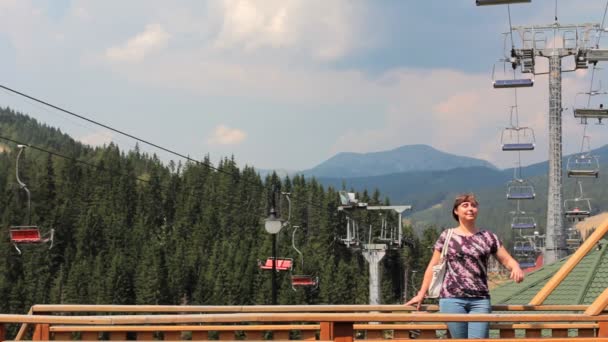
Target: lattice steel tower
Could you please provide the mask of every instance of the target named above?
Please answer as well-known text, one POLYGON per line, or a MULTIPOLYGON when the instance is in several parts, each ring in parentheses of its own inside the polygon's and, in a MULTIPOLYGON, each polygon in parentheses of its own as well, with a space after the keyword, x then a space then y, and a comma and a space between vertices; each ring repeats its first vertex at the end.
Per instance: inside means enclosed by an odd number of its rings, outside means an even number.
POLYGON ((549 161, 546 239, 544 254, 544 263, 550 264, 567 255, 566 233, 563 221, 562 178, 562 81, 561 73, 588 68, 588 63, 595 63, 600 60, 608 60, 605 50, 599 50, 597 46, 590 46, 590 37, 592 32, 601 33, 600 24, 560 25, 556 20, 554 24, 512 27, 512 31, 507 33, 515 43, 514 34, 518 33, 521 44, 521 48, 515 48, 514 42, 511 55, 507 60, 512 64, 514 69, 520 67, 522 73, 529 73, 535 75, 549 74, 549 161), (548 57, 549 71, 539 72, 535 69, 535 57, 548 57), (575 60, 575 67, 570 70, 562 70, 562 58, 572 56, 575 60), (547 36, 553 36, 552 44, 547 44, 547 36))

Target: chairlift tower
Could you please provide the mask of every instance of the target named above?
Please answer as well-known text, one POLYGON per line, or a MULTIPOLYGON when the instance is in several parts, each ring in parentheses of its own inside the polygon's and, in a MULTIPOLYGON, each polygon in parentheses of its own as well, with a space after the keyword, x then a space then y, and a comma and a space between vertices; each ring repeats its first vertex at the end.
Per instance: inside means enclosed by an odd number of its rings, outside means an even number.
POLYGON ((350 221, 347 230, 347 238, 341 241, 348 247, 360 245, 361 252, 369 266, 369 305, 377 305, 381 304, 381 281, 380 262, 385 255, 387 250, 393 248, 401 248, 403 244, 402 215, 406 210, 410 210, 411 206, 407 205, 387 206, 370 206, 355 199, 355 193, 340 192, 341 204, 337 210, 347 212, 355 210, 388 211, 395 211, 398 215, 398 222, 395 236, 391 235, 389 241, 380 241, 375 244, 371 235, 372 231, 370 225, 368 243, 360 244, 359 238, 360 234, 350 230, 358 227, 355 220, 351 216, 347 219, 350 221))
POLYGON ((512 35, 518 32, 522 44, 521 48, 512 47, 511 54, 507 59, 512 64, 513 68, 521 67, 523 73, 530 73, 534 75, 549 74, 549 160, 547 222, 546 227, 546 243, 544 249, 544 262, 550 264, 567 255, 568 251, 566 244, 566 231, 563 220, 562 195, 562 78, 562 72, 574 71, 578 69, 586 69, 588 64, 603 60, 608 60, 608 50, 599 50, 597 46, 591 46, 590 36, 593 31, 599 34, 602 30, 599 24, 585 23, 587 24, 561 25, 556 19, 555 23, 547 25, 515 26, 505 35, 512 35), (549 72, 536 72, 535 67, 534 57, 543 57, 548 59, 549 65, 549 72), (562 70, 562 58, 570 56, 575 57, 575 68, 571 70, 562 70), (552 46, 547 46, 545 38, 549 35, 553 35, 553 42, 552 46), (558 36, 561 36, 562 47, 558 46, 558 36))

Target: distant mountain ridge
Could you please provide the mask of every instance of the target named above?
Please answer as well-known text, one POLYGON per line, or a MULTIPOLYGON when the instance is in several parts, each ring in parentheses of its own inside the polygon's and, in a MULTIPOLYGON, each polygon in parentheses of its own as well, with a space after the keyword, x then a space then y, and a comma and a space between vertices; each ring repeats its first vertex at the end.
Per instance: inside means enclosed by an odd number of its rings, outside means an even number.
POLYGON ((386 151, 366 153, 359 153, 347 152, 339 153, 313 168, 300 172, 306 176, 333 178, 346 178, 379 176, 399 173, 425 171, 444 171, 457 168, 478 167, 484 167, 492 169, 497 169, 494 165, 484 160, 445 153, 427 145, 419 144, 415 145, 405 145, 392 150, 386 151))

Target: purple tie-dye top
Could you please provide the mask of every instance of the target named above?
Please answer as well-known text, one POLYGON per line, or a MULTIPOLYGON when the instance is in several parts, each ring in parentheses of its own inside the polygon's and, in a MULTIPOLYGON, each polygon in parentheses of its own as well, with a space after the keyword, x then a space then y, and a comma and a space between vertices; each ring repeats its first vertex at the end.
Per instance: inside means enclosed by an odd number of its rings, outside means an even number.
MULTIPOLYGON (((474 298, 490 298, 487 282, 487 267, 489 258, 491 254, 495 254, 502 245, 496 234, 486 230, 480 230, 476 234, 469 236, 463 236, 453 233, 449 243, 449 247, 447 255, 448 266, 440 294, 440 298, 459 298, 463 297, 474 298)), ((439 237, 435 244, 434 249, 440 252, 444 245, 448 230, 444 230, 439 237)))

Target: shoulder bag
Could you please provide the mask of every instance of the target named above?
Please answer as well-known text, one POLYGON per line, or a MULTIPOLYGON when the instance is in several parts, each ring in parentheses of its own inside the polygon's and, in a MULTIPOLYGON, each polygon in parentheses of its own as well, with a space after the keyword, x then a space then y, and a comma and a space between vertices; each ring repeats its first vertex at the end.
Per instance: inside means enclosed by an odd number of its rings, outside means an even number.
POLYGON ((439 297, 445 275, 448 266, 447 261, 447 252, 449 248, 449 243, 454 229, 449 229, 442 249, 441 255, 440 262, 432 268, 433 272, 433 276, 429 287, 427 293, 426 298, 437 298, 439 297))

